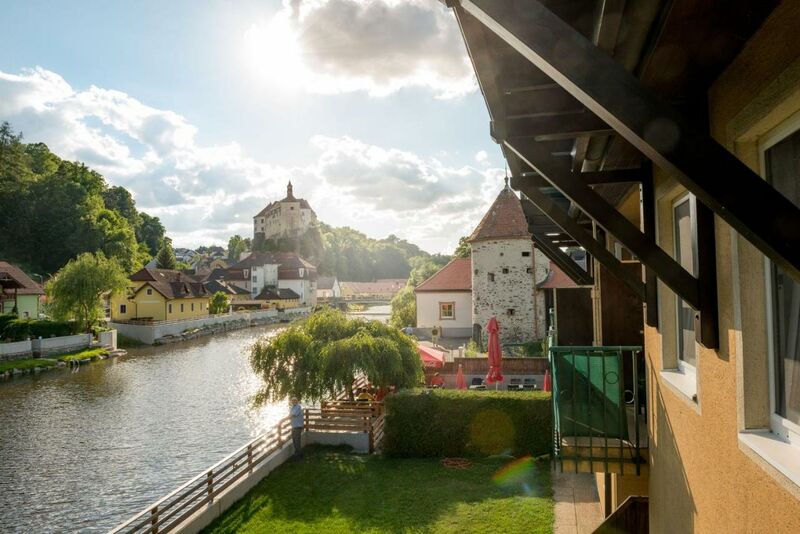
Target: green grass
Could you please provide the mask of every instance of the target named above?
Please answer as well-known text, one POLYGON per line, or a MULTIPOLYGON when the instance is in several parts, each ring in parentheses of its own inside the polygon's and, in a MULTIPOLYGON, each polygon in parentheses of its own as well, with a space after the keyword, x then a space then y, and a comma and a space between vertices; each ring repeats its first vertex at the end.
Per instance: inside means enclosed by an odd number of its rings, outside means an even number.
POLYGON ((101 355, 108 354, 107 350, 100 348, 89 348, 91 349, 86 349, 58 355, 52 357, 57 360, 66 362, 87 359, 93 359, 101 355))
POLYGON ((339 449, 310 447, 306 449, 305 460, 286 464, 273 472, 204 531, 208 533, 252 533, 271 532, 316 533, 477 533, 512 532, 551 533, 553 523, 553 504, 548 463, 522 459, 508 476, 497 476, 506 483, 498 483, 492 478, 511 463, 508 459, 490 458, 476 461, 467 469, 462 470, 443 467, 438 459, 397 459, 349 454, 339 449))
POLYGON ((52 367, 56 365, 56 360, 43 358, 37 358, 35 359, 24 359, 0 362, 0 373, 15 369, 25 370, 37 367, 45 368, 46 367, 52 367))

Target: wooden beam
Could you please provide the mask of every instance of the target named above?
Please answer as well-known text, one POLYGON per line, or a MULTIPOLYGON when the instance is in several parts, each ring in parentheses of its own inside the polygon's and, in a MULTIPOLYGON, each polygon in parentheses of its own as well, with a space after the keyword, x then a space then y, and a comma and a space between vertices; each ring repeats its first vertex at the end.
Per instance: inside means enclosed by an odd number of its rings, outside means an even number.
MULTIPOLYGON (((640 184, 640 223, 643 233, 655 242, 656 236, 656 224, 655 205, 654 186, 652 178, 652 165, 648 163, 647 167, 641 170, 644 178, 640 184)), ((645 321, 648 326, 659 328, 657 281, 657 273, 651 268, 642 263, 646 290, 645 307, 645 321)))
POLYGON ((508 120, 503 124, 498 124, 500 118, 495 118, 491 130, 494 138, 534 136, 557 136, 561 139, 570 139, 582 134, 609 129, 608 125, 591 113, 583 112, 574 114, 555 117, 531 117, 508 120))
MULTIPOLYGON (((664 283, 695 309, 699 309, 698 284, 696 279, 652 240, 646 236, 589 186, 584 183, 566 168, 553 160, 547 147, 527 139, 518 140, 512 139, 505 142, 506 146, 517 154, 517 156, 543 176, 558 190, 607 231, 620 241, 638 257, 641 262, 655 270, 664 283)), ((575 235, 567 231, 580 242, 575 235)))
POLYGON ((608 271, 618 278, 636 293, 640 298, 644 299, 645 295, 644 285, 641 280, 631 274, 613 254, 606 249, 604 245, 595 240, 592 234, 582 227, 573 219, 569 216, 567 212, 557 205, 555 201, 540 191, 537 187, 533 186, 523 178, 512 178, 512 187, 520 191, 526 196, 545 214, 557 225, 570 235, 590 254, 608 269, 608 271))
MULTIPOLYGON (((585 183, 590 185, 620 183, 631 183, 643 181, 643 173, 642 169, 619 169, 621 170, 598 171, 578 173, 573 173, 585 183)), ((527 173, 522 173, 523 177, 531 175, 540 176, 534 171, 527 173)), ((509 150, 504 152, 511 153, 509 150)), ((518 159, 516 155, 512 156, 518 159)))
POLYGON ((610 126, 649 159, 673 176, 699 199, 794 278, 800 282, 800 209, 705 133, 692 127, 686 118, 645 89, 637 79, 613 59, 536 0, 513 2, 493 0, 460 0, 461 7, 487 27, 610 126))
MULTIPOLYGON (((532 233, 532 238, 536 246, 551 260, 572 280, 579 286, 589 286, 593 285, 593 279, 590 274, 578 265, 570 256, 565 253, 558 247, 549 242, 545 236, 540 233, 532 233)), ((530 199, 524 199, 529 203, 530 199)))

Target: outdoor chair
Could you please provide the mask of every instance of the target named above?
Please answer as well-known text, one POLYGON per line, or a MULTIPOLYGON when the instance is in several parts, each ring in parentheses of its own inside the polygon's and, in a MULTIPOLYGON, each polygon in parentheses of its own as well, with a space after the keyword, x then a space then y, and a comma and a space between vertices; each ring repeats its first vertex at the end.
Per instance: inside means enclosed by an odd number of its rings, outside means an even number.
POLYGON ((485 390, 486 388, 483 378, 476 377, 472 379, 468 389, 473 390, 485 390))
POLYGON ((533 390, 537 389, 536 379, 532 378, 525 378, 524 380, 523 389, 528 389, 533 390))
POLYGON ((517 378, 512 378, 514 379, 510 379, 510 381, 508 385, 507 386, 507 390, 512 391, 522 390, 523 388, 522 380, 517 378))

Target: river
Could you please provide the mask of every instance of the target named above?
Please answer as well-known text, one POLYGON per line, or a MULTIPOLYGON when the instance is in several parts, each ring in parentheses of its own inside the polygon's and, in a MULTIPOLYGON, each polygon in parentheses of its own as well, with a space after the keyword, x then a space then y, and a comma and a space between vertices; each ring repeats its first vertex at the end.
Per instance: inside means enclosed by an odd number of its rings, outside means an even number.
POLYGON ((166 346, 130 349, 128 355, 80 367, 76 373, 61 369, 0 382, 0 532, 105 532, 255 437, 288 411, 286 404, 268 406, 255 411, 248 408, 248 400, 260 383, 249 368, 245 348, 258 337, 275 333, 277 326, 252 328, 166 346))

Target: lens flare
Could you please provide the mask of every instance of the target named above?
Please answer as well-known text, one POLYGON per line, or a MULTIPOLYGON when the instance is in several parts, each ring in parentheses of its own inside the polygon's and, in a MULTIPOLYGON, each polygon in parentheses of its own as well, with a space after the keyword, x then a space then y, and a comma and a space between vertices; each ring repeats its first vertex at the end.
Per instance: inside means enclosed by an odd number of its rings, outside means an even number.
POLYGON ((500 487, 504 489, 511 490, 519 489, 526 494, 531 494, 535 488, 532 487, 535 481, 535 460, 530 456, 525 456, 511 462, 495 473, 492 478, 493 482, 500 487))

